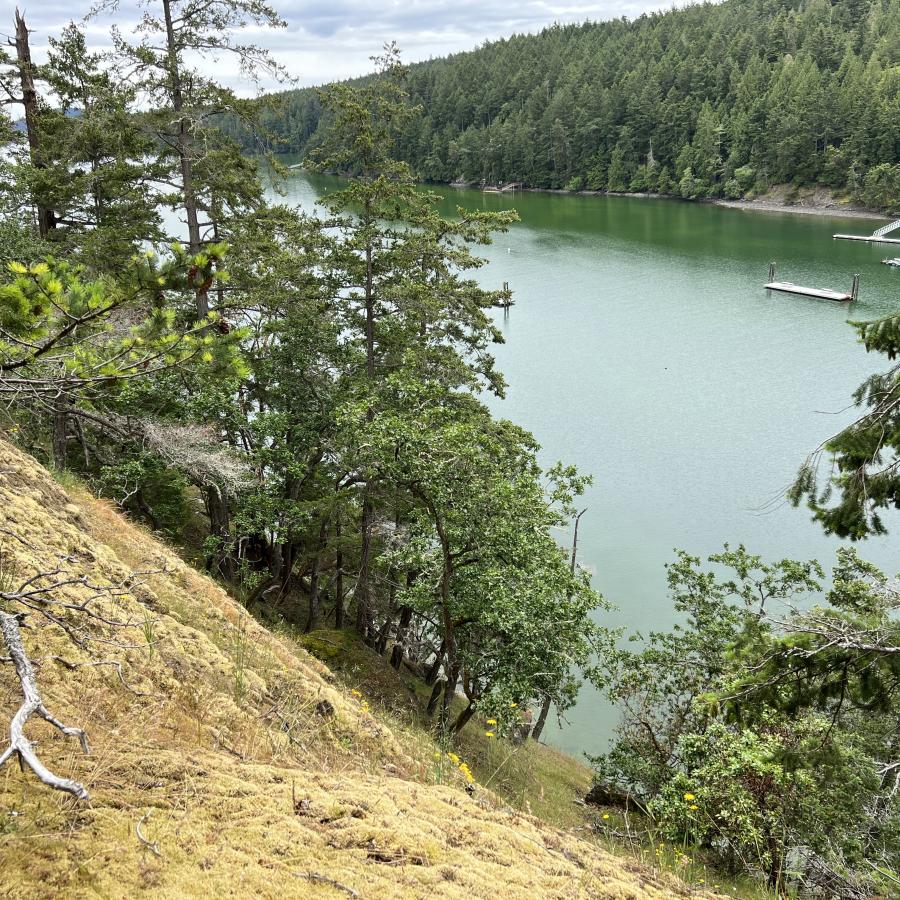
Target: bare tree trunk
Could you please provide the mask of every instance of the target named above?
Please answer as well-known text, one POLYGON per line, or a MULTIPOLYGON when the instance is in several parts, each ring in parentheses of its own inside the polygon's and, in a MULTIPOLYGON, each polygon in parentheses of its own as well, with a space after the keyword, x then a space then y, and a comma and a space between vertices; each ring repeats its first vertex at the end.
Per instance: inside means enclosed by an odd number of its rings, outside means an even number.
POLYGON ((317 539, 316 552, 313 560, 310 578, 309 611, 305 629, 306 634, 311 632, 316 626, 318 620, 320 603, 319 598, 319 590, 321 557, 326 545, 328 522, 327 515, 321 523, 317 539))
MULTIPOLYGON (((536 723, 531 733, 531 737, 536 741, 540 740, 544 728, 549 714, 551 703, 551 699, 549 695, 545 694, 542 704, 541 710, 536 723)), ((584 509, 575 516, 572 548, 570 558, 570 571, 573 575, 576 569, 577 553, 578 531, 581 517, 588 510, 584 509)))
MULTIPOLYGON (((371 555, 375 512, 371 499, 372 483, 367 477, 363 489, 363 507, 360 521, 361 541, 361 555, 359 575, 354 591, 354 598, 356 605, 356 627, 367 643, 371 643, 373 626, 372 617, 371 555)), ((374 386, 376 376, 374 338, 375 310, 374 299, 373 256, 371 244, 366 246, 365 321, 366 371, 370 385, 374 386)), ((370 405, 366 414, 367 423, 373 423, 375 416, 374 408, 370 405)), ((366 209, 365 216, 370 219, 370 210, 366 209)))
MULTIPOLYGON (((37 169, 44 166, 40 151, 40 137, 38 131, 38 97, 34 81, 34 68, 31 57, 28 30, 23 16, 15 9, 15 44, 21 91, 21 101, 23 105, 31 162, 37 169)), ((56 226, 56 217, 53 210, 38 203, 37 210, 39 232, 41 239, 47 239, 56 226)))
POLYGON ((33 743, 24 735, 24 727, 31 716, 38 715, 66 735, 78 738, 85 753, 89 752, 86 736, 82 729, 67 726, 51 715, 44 705, 37 684, 33 667, 22 642, 18 616, 0 611, 0 631, 22 688, 24 701, 10 721, 10 745, 0 756, 0 768, 15 754, 23 768, 27 766, 45 785, 70 794, 81 800, 88 800, 88 793, 83 785, 73 780, 57 776, 42 763, 35 752, 33 743))
POLYGON ((343 553, 341 541, 342 535, 342 527, 340 515, 339 513, 335 526, 335 532, 337 547, 335 558, 335 565, 336 569, 335 580, 335 629, 342 629, 344 626, 344 600, 343 577, 343 553))
POLYGON ((371 567, 372 533, 375 519, 373 506, 367 496, 364 501, 360 521, 361 543, 361 556, 359 573, 354 592, 354 599, 356 607, 356 629, 367 643, 371 643, 373 626, 372 615, 371 567))
MULTIPOLYGON (((173 110, 177 119, 177 132, 175 136, 181 170, 183 201, 188 231, 188 243, 192 254, 200 253, 201 239, 198 210, 193 173, 193 160, 191 155, 189 122, 184 114, 184 98, 178 49, 171 8, 171 0, 163 0, 163 10, 166 29, 166 43, 168 58, 169 91, 173 110)), ((195 297, 195 306, 198 319, 205 319, 209 311, 207 290, 197 289, 195 297)))
POLYGON ((53 423, 52 444, 54 467, 61 472, 67 467, 68 445, 68 399, 65 393, 61 392, 54 402, 53 413, 53 423))
MULTIPOLYGON (((396 569, 392 567, 389 571, 388 577, 389 583, 388 609, 381 629, 378 635, 376 646, 376 651, 380 656, 385 654, 392 629, 396 612, 397 579, 398 575, 396 569)), ((399 516, 395 516, 395 527, 399 525, 399 516)))

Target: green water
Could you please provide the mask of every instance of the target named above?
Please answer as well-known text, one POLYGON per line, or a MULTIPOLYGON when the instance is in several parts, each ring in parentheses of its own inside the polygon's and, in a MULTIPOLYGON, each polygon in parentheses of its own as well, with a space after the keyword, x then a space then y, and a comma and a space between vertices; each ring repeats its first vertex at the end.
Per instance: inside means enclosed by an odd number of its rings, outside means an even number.
MULTIPOLYGON (((446 213, 461 205, 492 210, 517 208, 522 221, 482 254, 490 260, 478 278, 495 288, 508 280, 517 301, 507 318, 497 313, 507 341, 495 353, 509 383, 508 398, 493 404, 497 411, 535 432, 546 464, 561 458, 596 476, 579 535, 579 559, 618 611, 601 616, 605 624, 643 630, 669 627, 676 619, 666 592, 664 566, 678 546, 700 557, 718 551, 726 540, 771 558, 817 558, 829 564, 839 541, 824 537, 803 509, 789 508, 780 498, 806 454, 853 417, 849 394, 864 377, 884 366, 884 359, 864 353, 846 319, 874 318, 900 309, 900 272, 879 264, 890 247, 832 240, 833 232, 869 233, 879 222, 737 210, 665 200, 537 194, 501 195, 444 188, 446 213), (770 260, 778 261, 778 278, 800 284, 849 290, 853 273, 861 273, 860 300, 851 306, 767 292, 762 288, 770 260)), ((572 753, 603 748, 616 716, 600 696, 586 685, 566 727, 547 737, 572 753)), ((317 195, 337 181, 297 174, 290 182, 287 200, 310 209, 317 195)), ((864 555, 893 574, 900 524, 895 537, 869 541, 861 547, 864 555)))

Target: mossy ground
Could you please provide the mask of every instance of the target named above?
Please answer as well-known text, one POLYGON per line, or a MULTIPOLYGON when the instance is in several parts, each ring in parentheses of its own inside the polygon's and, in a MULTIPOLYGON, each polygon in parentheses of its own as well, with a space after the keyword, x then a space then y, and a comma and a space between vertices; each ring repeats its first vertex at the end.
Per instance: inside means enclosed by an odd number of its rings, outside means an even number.
MULTIPOLYGON (((141 528, 124 520, 111 506, 70 485, 68 494, 34 461, 0 440, 0 543, 23 577, 58 566, 99 583, 116 584, 139 572, 145 573, 116 604, 116 613, 134 624, 102 635, 113 642, 77 649, 56 627, 33 618, 25 637, 49 708, 59 719, 86 727, 93 747, 89 757, 41 722, 27 728, 45 762, 61 774, 83 781, 92 795, 88 805, 49 790, 11 764, 0 769, 0 897, 337 897, 352 889, 363 897, 677 897, 699 893, 672 877, 581 838, 578 807, 572 801, 586 786, 587 771, 547 750, 529 747, 515 751, 472 730, 459 749, 485 786, 468 795, 458 768, 436 766, 434 738, 417 721, 419 700, 388 666, 359 666, 358 688, 350 683, 354 663, 331 656, 340 678, 290 636, 267 631, 215 583, 195 571, 141 528), (111 666, 82 665, 100 661, 122 662, 124 684, 111 666)), ((21 700, 12 667, 0 666, 0 721, 5 721, 21 700)), ((319 655, 326 657, 335 634, 318 634, 319 655)), ((61 595, 82 600, 84 588, 73 584, 61 595)))

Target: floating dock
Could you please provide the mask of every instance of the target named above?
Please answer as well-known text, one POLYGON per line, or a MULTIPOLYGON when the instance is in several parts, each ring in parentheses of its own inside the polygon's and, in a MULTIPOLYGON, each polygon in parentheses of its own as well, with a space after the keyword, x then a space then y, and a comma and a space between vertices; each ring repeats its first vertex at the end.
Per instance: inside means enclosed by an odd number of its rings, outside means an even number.
POLYGON ((890 238, 882 236, 867 235, 834 234, 832 238, 838 239, 887 244, 900 244, 900 239, 896 238, 890 238))
POLYGON ((834 234, 832 238, 837 239, 851 240, 867 242, 893 244, 900 244, 900 239, 885 237, 888 233, 900 228, 900 220, 895 220, 877 229, 870 235, 834 234))
POLYGON ((850 293, 834 290, 808 287, 794 284, 790 282, 775 281, 776 263, 771 263, 769 267, 768 282, 763 286, 768 290, 772 290, 792 294, 837 302, 849 302, 858 299, 859 283, 859 274, 854 275, 850 293))
POLYGON ((802 286, 787 282, 770 282, 765 284, 765 289, 777 291, 839 302, 848 302, 854 299, 851 293, 841 292, 826 289, 821 289, 802 286))

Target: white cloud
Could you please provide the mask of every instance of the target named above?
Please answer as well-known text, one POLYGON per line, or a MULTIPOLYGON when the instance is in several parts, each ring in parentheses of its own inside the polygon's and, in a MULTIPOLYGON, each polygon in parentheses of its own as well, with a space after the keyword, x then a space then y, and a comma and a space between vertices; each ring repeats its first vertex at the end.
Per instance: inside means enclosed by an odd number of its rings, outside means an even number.
MULTIPOLYGON (((408 63, 470 49, 483 42, 519 33, 537 31, 556 22, 577 22, 638 15, 672 5, 651 0, 604 0, 600 2, 550 2, 533 0, 511 3, 506 0, 387 0, 381 3, 362 0, 272 0, 275 7, 288 24, 284 30, 255 30, 247 37, 269 50, 305 86, 363 74, 371 70, 370 57, 379 53, 386 41, 397 40, 408 63)), ((19 2, 31 30, 36 58, 42 57, 48 35, 56 34, 71 19, 80 20, 89 8, 89 0, 77 5, 53 0, 34 0, 30 3, 19 2)), ((114 24, 127 34, 142 13, 140 0, 122 0, 114 13, 104 13, 86 23, 89 42, 96 49, 109 47, 109 28, 114 24)), ((214 64, 215 75, 244 93, 250 91, 233 62, 226 57, 214 64)), ((11 0, 0 0, 5 11, 11 32, 13 9, 11 0)))

